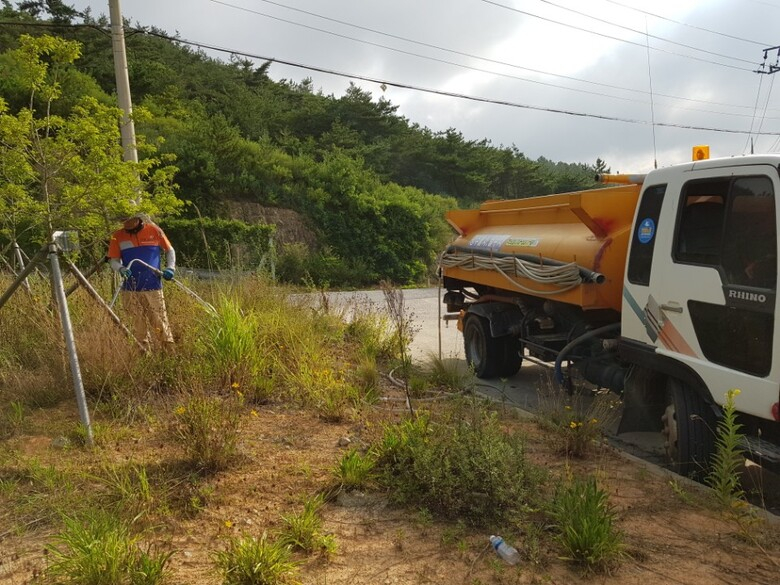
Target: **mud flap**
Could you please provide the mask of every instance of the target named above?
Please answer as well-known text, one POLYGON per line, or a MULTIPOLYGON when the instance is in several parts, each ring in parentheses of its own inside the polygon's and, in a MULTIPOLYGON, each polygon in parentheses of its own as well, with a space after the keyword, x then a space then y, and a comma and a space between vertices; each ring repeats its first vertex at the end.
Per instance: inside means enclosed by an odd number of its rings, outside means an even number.
POLYGON ((665 377, 659 373, 638 367, 632 367, 626 377, 623 399, 623 410, 618 429, 618 434, 629 432, 651 432, 660 431, 662 426, 661 417, 663 413, 665 390, 665 377))

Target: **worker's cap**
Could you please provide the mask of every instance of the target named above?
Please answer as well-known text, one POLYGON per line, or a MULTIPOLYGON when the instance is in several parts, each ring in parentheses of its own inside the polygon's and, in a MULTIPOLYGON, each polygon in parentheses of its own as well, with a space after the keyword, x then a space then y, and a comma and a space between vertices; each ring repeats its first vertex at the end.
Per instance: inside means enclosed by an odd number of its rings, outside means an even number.
POLYGON ((140 222, 148 223, 149 218, 145 213, 137 212, 130 215, 126 216, 121 220, 123 224, 125 229, 133 229, 138 226, 140 222))

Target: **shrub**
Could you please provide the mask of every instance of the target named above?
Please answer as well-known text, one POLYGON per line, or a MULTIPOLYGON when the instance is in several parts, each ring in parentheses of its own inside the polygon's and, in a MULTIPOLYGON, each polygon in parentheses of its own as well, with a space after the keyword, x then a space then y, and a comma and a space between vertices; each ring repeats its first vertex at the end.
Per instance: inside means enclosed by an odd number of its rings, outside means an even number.
POLYGON ((292 585, 296 583, 295 575, 297 571, 296 565, 291 561, 289 548, 280 542, 269 541, 264 532, 260 540, 250 536, 244 536, 230 539, 226 550, 214 553, 215 562, 221 575, 223 585, 292 585))
POLYGON ((590 477, 584 480, 577 479, 567 485, 556 494, 553 504, 552 515, 559 533, 558 539, 565 549, 570 559, 582 564, 586 572, 595 571, 610 571, 617 564, 623 553, 621 534, 614 527, 615 515, 608 502, 607 494, 599 488, 594 478, 590 477))
POLYGON ((460 406, 437 422, 424 415, 396 426, 388 427, 378 450, 378 462, 382 481, 392 492, 393 497, 398 501, 428 508, 432 512, 446 518, 461 519, 478 526, 494 525, 511 520, 534 503, 536 490, 540 482, 540 473, 526 461, 522 440, 517 436, 506 433, 500 428, 496 415, 477 407, 460 406))

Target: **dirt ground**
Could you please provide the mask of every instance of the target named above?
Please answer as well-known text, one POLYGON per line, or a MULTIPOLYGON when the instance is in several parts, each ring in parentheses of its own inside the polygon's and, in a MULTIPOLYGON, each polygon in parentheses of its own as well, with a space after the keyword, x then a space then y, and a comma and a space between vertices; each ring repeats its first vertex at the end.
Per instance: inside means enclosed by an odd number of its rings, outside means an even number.
MULTIPOLYGON (((612 575, 582 576, 577 567, 565 560, 551 538, 546 538, 521 565, 506 566, 488 546, 489 532, 478 532, 464 525, 426 520, 418 511, 394 506, 383 492, 341 494, 323 508, 325 529, 336 537, 338 552, 330 558, 300 556, 300 582, 313 585, 478 584, 543 583, 607 583, 619 585, 676 584, 702 585, 750 583, 772 585, 779 582, 780 556, 780 524, 760 522, 744 531, 733 521, 725 519, 696 485, 627 459, 606 445, 584 461, 568 461, 554 454, 534 421, 511 415, 507 424, 526 435, 529 458, 554 474, 594 472, 618 513, 619 527, 625 536, 627 557, 612 575)), ((257 409, 242 434, 242 461, 235 467, 212 478, 207 502, 200 513, 188 520, 170 519, 153 536, 160 545, 176 552, 171 561, 172 584, 212 585, 221 582, 213 567, 211 552, 223 548, 227 535, 273 533, 281 527, 281 515, 299 510, 303 500, 333 484, 332 469, 348 449, 367 445, 383 421, 399 416, 376 408, 364 422, 327 423, 307 412, 274 405, 257 409)), ((164 425, 149 424, 106 438, 93 454, 76 449, 58 450, 51 445, 53 437, 30 434, 17 436, 0 445, 0 473, 18 457, 35 457, 43 464, 67 461, 90 468, 99 461, 161 463, 177 456, 166 440, 164 425)), ((26 584, 45 566, 44 545, 51 540, 51 528, 34 524, 18 531, 11 521, 12 515, 0 489, 0 585, 26 584)), ((517 548, 532 550, 531 535, 515 534, 510 537, 517 548)), ((56 414, 65 420, 76 416, 75 408, 65 404, 56 414)))

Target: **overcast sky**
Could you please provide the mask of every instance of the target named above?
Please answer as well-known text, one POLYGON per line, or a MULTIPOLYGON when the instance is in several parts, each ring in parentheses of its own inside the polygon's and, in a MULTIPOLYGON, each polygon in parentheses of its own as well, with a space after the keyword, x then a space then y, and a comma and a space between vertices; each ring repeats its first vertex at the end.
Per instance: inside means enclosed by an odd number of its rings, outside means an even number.
MULTIPOLYGON (((274 63, 269 71, 272 79, 312 79, 315 88, 339 97, 352 81, 377 97, 384 95, 409 121, 439 132, 454 127, 470 140, 489 139, 494 146, 515 146, 532 160, 542 157, 557 161, 593 163, 599 156, 616 172, 645 172, 653 168, 690 160, 692 145, 709 144, 712 157, 739 155, 749 151, 752 135, 755 153, 780 151, 780 86, 772 93, 775 76, 754 73, 764 62, 764 49, 780 45, 780 0, 445 0, 121 0, 123 15, 134 23, 156 27, 189 40, 340 73, 347 77, 274 63), (423 91, 462 95, 487 101, 478 101, 423 91)), ((78 10, 90 6, 94 17, 108 12, 108 0, 70 0, 78 10)), ((777 63, 777 50, 770 52, 764 70, 777 63)), ((209 53, 227 60, 230 55, 209 53)))

